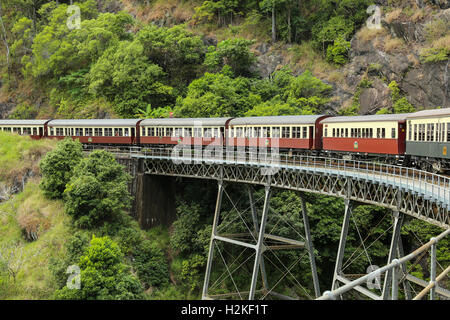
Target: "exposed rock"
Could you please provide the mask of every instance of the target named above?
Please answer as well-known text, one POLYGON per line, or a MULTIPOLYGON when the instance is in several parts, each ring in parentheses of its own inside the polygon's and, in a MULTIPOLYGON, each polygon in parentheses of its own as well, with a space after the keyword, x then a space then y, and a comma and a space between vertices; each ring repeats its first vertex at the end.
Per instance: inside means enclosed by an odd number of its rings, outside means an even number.
POLYGON ((441 63, 430 63, 422 65, 420 68, 411 69, 406 75, 400 84, 400 88, 407 93, 408 100, 414 105, 426 108, 435 108, 439 106, 444 107, 450 107, 450 88, 448 79, 449 67, 449 62, 443 62, 441 63))
POLYGON ((361 114, 373 114, 377 111, 382 108, 387 108, 391 107, 392 103, 390 96, 390 90, 388 86, 381 80, 377 78, 372 79, 372 84, 370 88, 362 88, 360 95, 360 110, 361 114))
POLYGON ((15 107, 15 104, 11 99, 5 102, 0 102, 0 119, 5 119, 8 115, 11 110, 15 107))
POLYGON ((265 52, 265 53, 258 55, 257 58, 256 68, 259 73, 261 77, 266 78, 270 76, 273 72, 279 70, 283 66, 287 64, 284 57, 275 51, 268 50, 266 46, 262 48, 265 52))

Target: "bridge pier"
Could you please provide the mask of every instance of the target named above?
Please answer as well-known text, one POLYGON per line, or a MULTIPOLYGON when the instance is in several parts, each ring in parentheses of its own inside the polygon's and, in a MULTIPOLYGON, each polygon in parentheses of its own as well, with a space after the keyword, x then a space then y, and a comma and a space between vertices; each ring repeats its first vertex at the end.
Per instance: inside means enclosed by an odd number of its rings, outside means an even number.
POLYGON ((169 226, 176 220, 175 191, 174 178, 162 176, 153 176, 142 173, 137 173, 135 177, 136 181, 135 206, 134 215, 141 228, 148 229, 160 225, 169 226))

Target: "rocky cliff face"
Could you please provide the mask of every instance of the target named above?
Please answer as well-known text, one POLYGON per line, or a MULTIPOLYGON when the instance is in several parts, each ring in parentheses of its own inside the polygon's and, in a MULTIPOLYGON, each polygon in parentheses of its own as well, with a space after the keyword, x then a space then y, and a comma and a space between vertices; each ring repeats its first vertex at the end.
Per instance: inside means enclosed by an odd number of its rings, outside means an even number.
MULTIPOLYGON (((420 62, 420 54, 423 49, 430 45, 426 38, 426 26, 435 21, 442 21, 444 26, 450 26, 450 9, 440 10, 432 10, 424 5, 423 16, 415 17, 406 16, 399 14, 394 20, 385 14, 382 18, 382 30, 370 30, 364 26, 351 40, 351 48, 349 52, 349 62, 337 71, 343 76, 343 81, 335 82, 325 81, 332 84, 334 89, 332 99, 328 106, 331 112, 336 112, 341 108, 349 105, 362 79, 370 80, 370 87, 360 88, 359 101, 361 114, 372 114, 382 108, 389 108, 392 104, 388 85, 393 81, 397 82, 402 93, 414 107, 427 109, 441 107, 450 107, 450 87, 449 83, 450 71, 449 61, 444 61, 429 63, 420 62)), ((259 52, 258 59, 258 68, 261 75, 265 77, 289 62, 278 50, 271 50, 264 46, 260 46, 255 49, 259 52)), ((441 7, 450 7, 450 1, 440 1, 441 7)), ((296 70, 297 75, 305 70, 296 70)))

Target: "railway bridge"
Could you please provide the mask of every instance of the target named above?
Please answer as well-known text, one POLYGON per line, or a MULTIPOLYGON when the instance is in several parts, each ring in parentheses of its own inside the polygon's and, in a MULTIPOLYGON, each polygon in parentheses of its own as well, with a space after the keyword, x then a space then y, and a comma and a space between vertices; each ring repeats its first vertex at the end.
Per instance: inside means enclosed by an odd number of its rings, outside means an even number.
MULTIPOLYGON (((347 291, 356 290, 359 295, 376 300, 398 298, 399 284, 403 285, 405 299, 419 299, 426 295, 433 299, 438 295, 444 299, 450 299, 450 291, 440 287, 438 282, 448 276, 450 265, 440 275, 436 274, 436 252, 439 241, 450 233, 450 178, 410 168, 359 161, 273 153, 263 154, 246 151, 222 150, 206 153, 198 150, 152 149, 138 147, 112 151, 132 176, 140 175, 165 176, 217 180, 218 190, 203 289, 203 299, 232 298, 250 299, 271 297, 279 299, 294 299, 289 296, 274 291, 276 285, 268 283, 265 265, 267 253, 275 250, 292 249, 304 250, 309 258, 312 282, 314 287, 315 299, 342 299, 347 291), (343 273, 344 255, 352 212, 360 204, 376 205, 392 210, 392 236, 386 265, 356 279, 350 279, 343 273), (314 253, 313 238, 310 231, 307 208, 304 196, 305 192, 331 196, 345 199, 345 206, 332 283, 329 291, 320 292, 319 281, 314 253), (297 191, 302 201, 303 237, 292 239, 273 234, 265 228, 268 217, 277 214, 270 209, 269 202, 273 188, 278 188, 297 191), (239 290, 233 280, 236 291, 215 294, 210 289, 225 277, 232 278, 237 269, 226 266, 226 273, 212 284, 211 276, 214 272, 214 260, 224 259, 219 243, 225 243, 243 248, 245 253, 253 260, 253 270, 248 290, 239 290), (226 234, 220 230, 224 220, 221 211, 223 199, 227 196, 226 189, 231 182, 249 185, 247 195, 250 205, 249 211, 240 213, 240 218, 246 214, 251 216, 252 225, 246 225, 248 234, 226 234), (420 219, 443 229, 442 234, 408 255, 404 254, 400 234, 405 215, 420 219), (430 281, 426 282, 410 274, 406 263, 416 257, 430 251, 431 270, 430 281), (252 185, 259 185, 265 188, 262 211, 257 213, 252 185), (411 282, 424 288, 414 298, 410 287, 411 282), (377 288, 368 286, 375 280, 379 282, 377 288), (378 280, 383 274, 383 281, 378 280)), ((282 266, 286 269, 284 275, 290 274, 290 267, 282 266)))

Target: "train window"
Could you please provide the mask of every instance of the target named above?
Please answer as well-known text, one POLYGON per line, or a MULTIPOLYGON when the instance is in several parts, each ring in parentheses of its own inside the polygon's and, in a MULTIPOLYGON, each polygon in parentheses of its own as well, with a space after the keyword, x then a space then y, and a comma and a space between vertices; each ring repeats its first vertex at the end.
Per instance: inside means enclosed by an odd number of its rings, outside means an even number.
POLYGON ((75 128, 75 136, 83 136, 83 129, 81 128, 75 128))
POLYGON ((394 128, 392 128, 391 137, 393 139, 397 138, 396 137, 396 129, 394 128))
MULTIPOLYGON (((165 136, 164 135, 164 128, 159 127, 157 128, 156 129, 156 136, 161 137, 165 136)), ((190 130, 190 134, 189 136, 193 135, 192 134, 192 130, 193 129, 189 128, 190 130)))
POLYGON ((247 138, 251 137, 251 128, 247 127, 243 127, 245 128, 242 128, 243 136, 247 138))
POLYGON ((220 133, 219 128, 214 128, 214 136, 215 138, 219 138, 220 137, 220 133))
POLYGON ((148 127, 147 130, 147 136, 154 137, 155 135, 155 128, 153 127, 148 127))
POLYGON ((332 137, 336 137, 336 130, 337 129, 333 128, 332 135, 332 137))
POLYGON ((386 129, 384 128, 382 128, 381 133, 381 138, 386 138, 386 129))
POLYGON ((201 138, 202 136, 202 128, 198 127, 194 127, 193 132, 194 135, 193 136, 197 138, 201 138))
POLYGON ((369 138, 373 138, 373 128, 370 128, 369 133, 369 138))
POLYGON ((102 136, 102 129, 100 128, 94 128, 94 136, 102 136))
MULTIPOLYGON (((165 136, 167 137, 171 137, 173 134, 173 128, 166 128, 166 131, 165 136)), ((201 128, 200 129, 201 131, 201 128)))
POLYGON ((348 138, 348 128, 345 128, 345 138, 348 138))
POLYGON ((114 136, 119 137, 119 136, 123 136, 122 128, 115 128, 114 131, 114 136))
POLYGON ((450 142, 450 123, 447 123, 447 142, 450 142))
POLYGON ((32 128, 32 135, 37 135, 37 128, 32 128))
MULTIPOLYGON (((282 127, 282 138, 290 138, 290 127, 282 127)), ((325 131, 326 132, 326 128, 325 131)), ((326 133, 325 134, 326 137, 326 133)))
POLYGON ((269 132, 270 128, 266 127, 262 127, 261 130, 261 137, 265 138, 268 137, 269 132))
POLYGON ((212 133, 211 130, 213 129, 209 128, 204 128, 203 131, 204 132, 203 135, 204 137, 208 138, 212 137, 212 133))
POLYGON ((275 138, 279 138, 280 136, 280 128, 278 127, 272 127, 271 136, 271 137, 275 138))
POLYGON ((301 138, 301 128, 299 127, 293 127, 292 130, 292 138, 301 138))
POLYGON ((242 129, 243 128, 239 127, 237 129, 236 127, 235 137, 239 138, 242 137, 242 129))
POLYGON ((254 136, 255 138, 259 138, 261 134, 261 128, 259 127, 255 127, 254 130, 254 136))
POLYGON ((88 136, 93 136, 93 129, 91 128, 85 128, 85 135, 88 136))
POLYGON ((104 136, 111 136, 113 135, 112 130, 112 128, 104 128, 104 136))
POLYGON ((31 133, 31 128, 23 128, 23 134, 26 135, 30 135, 31 133))
POLYGON ((307 127, 302 127, 303 134, 302 135, 303 139, 306 139, 307 137, 307 127))

